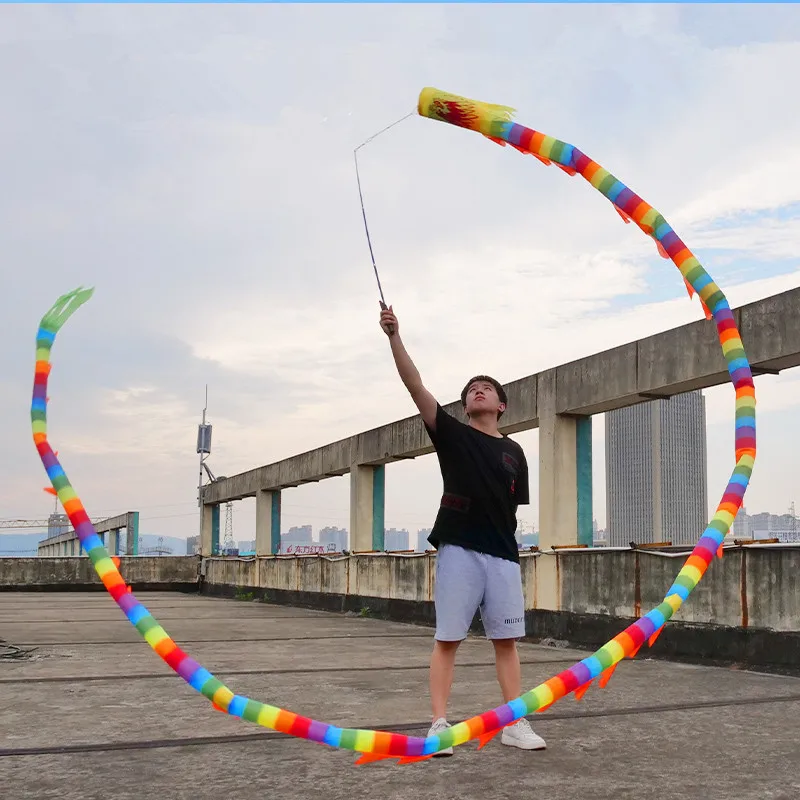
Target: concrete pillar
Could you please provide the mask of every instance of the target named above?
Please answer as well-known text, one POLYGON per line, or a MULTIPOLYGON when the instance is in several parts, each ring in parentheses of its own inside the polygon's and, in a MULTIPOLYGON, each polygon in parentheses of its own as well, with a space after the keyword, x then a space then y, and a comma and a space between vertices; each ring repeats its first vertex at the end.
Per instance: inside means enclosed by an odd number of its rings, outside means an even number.
POLYGON ((127 522, 126 526, 127 532, 126 555, 138 555, 139 533, 139 512, 127 512, 127 522))
MULTIPOLYGON (((557 414, 555 370, 542 374, 537 387, 537 396, 539 423, 539 506, 540 548, 545 551, 556 545, 592 544, 592 485, 591 418, 567 417, 557 414)), ((556 555, 544 555, 537 560, 536 608, 559 610, 561 602, 556 555)))
POLYGON ((212 553, 217 556, 220 552, 220 504, 215 504, 212 508, 212 553))
POLYGON ((594 540, 593 521, 593 500, 592 417, 580 417, 575 419, 576 429, 576 478, 577 500, 577 542, 592 548, 594 540))
POLYGON ((201 552, 203 556, 219 555, 219 522, 220 512, 218 504, 203 504, 202 509, 201 552))
POLYGON ((104 537, 106 548, 111 556, 116 556, 118 553, 119 529, 114 529, 105 533, 104 537))
POLYGON ((353 465, 350 471, 350 551, 384 550, 385 466, 353 465))
POLYGON ((200 555, 204 556, 208 556, 212 555, 211 548, 212 535, 211 530, 212 523, 211 514, 212 505, 201 504, 201 511, 200 555))
POLYGON ((375 550, 385 550, 385 466, 381 465, 373 468, 372 540, 372 548, 375 550))
POLYGON ((259 490, 256 497, 256 542, 255 547, 256 555, 260 556, 279 553, 280 547, 281 519, 281 491, 259 490))

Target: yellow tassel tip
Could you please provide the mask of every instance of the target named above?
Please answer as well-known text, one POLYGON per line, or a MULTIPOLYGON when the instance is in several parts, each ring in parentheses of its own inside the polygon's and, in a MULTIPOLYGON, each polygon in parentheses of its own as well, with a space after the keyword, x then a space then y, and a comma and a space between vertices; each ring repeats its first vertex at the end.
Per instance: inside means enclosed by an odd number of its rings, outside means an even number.
POLYGON ((507 106, 485 103, 445 92, 431 87, 426 87, 420 94, 418 104, 418 113, 422 116, 479 132, 491 136, 493 123, 509 122, 512 118, 515 109, 507 106))

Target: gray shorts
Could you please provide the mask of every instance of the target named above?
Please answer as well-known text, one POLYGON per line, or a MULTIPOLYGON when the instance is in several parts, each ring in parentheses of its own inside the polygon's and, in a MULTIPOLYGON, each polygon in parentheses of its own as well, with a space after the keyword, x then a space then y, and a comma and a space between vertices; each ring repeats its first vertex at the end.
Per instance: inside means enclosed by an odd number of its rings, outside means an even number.
POLYGON ((434 594, 436 617, 435 639, 441 641, 460 641, 466 638, 475 613, 479 608, 487 639, 521 638, 525 636, 525 614, 520 565, 514 562, 449 544, 441 544, 437 552, 434 594))

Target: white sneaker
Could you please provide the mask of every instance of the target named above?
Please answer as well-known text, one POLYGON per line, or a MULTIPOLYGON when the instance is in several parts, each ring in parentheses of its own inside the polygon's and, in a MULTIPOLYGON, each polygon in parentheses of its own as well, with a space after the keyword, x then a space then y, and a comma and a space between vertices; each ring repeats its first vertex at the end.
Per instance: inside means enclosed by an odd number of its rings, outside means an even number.
MULTIPOLYGON (((444 717, 435 720, 427 735, 429 736, 437 735, 444 730, 451 727, 444 717)), ((452 756, 454 752, 453 747, 448 747, 433 754, 434 757, 452 756)))
POLYGON ((501 744, 511 746, 526 750, 542 750, 546 749, 546 744, 544 740, 534 732, 527 719, 523 717, 514 724, 504 728, 501 737, 501 744))

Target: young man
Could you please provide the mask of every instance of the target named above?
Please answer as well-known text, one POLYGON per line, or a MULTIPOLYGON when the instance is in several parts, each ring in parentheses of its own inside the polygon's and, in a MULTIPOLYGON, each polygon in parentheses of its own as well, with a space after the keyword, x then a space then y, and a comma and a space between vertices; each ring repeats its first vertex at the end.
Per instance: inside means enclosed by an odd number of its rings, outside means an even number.
MULTIPOLYGON (((398 320, 391 307, 382 311, 379 323, 388 337, 398 373, 419 410, 438 457, 443 481, 443 497, 429 540, 437 550, 435 590, 436 632, 430 668, 430 690, 433 718, 430 736, 448 727, 446 708, 451 688, 457 647, 466 637, 476 610, 480 609, 484 630, 494 645, 497 676, 505 703, 521 695, 521 672, 516 641, 525 635, 524 604, 517 543, 515 538, 517 505, 529 503, 528 468, 523 449, 498 431, 498 420, 506 409, 507 397, 500 383, 486 375, 473 377, 462 390, 461 401, 469 424, 462 423, 446 413, 422 383, 421 377, 401 341, 398 320)), ((502 730, 501 743, 529 750, 544 750, 546 745, 524 718, 502 730)), ((453 755, 452 747, 436 755, 453 755)))

